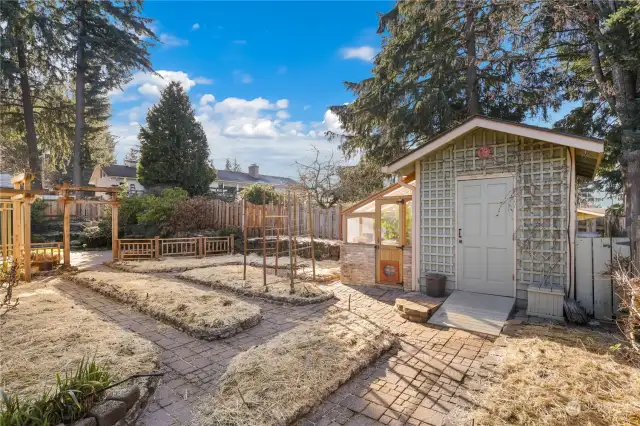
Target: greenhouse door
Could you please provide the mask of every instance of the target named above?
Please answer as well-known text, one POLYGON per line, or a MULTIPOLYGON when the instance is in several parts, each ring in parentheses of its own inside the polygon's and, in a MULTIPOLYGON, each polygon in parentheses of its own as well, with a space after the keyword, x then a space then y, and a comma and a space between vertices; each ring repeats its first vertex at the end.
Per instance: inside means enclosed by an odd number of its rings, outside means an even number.
POLYGON ((375 230, 376 238, 376 282, 386 284, 403 284, 403 251, 406 244, 406 237, 411 231, 407 232, 407 198, 398 198, 394 197, 393 199, 382 199, 376 200, 376 222, 375 230))

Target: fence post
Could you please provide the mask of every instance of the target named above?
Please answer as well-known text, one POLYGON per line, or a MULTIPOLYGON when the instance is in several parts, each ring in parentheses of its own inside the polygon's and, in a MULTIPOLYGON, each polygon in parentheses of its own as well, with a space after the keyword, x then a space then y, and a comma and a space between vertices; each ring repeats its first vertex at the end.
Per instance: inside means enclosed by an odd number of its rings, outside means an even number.
POLYGON ((312 268, 313 278, 315 282, 316 276, 315 254, 314 237, 313 232, 314 228, 312 210, 311 205, 312 207, 311 200, 311 194, 312 193, 308 192, 308 211, 309 229, 311 249, 312 268))
POLYGON ((206 257, 206 242, 205 238, 207 238, 202 236, 199 238, 200 242, 200 251, 201 256, 206 257))
POLYGON ((229 254, 234 254, 235 248, 235 241, 234 243, 235 237, 233 233, 230 236, 230 243, 228 250, 229 254))
POLYGON ((154 238, 154 246, 155 250, 154 254, 154 258, 158 259, 159 257, 159 238, 160 237, 156 236, 154 238))

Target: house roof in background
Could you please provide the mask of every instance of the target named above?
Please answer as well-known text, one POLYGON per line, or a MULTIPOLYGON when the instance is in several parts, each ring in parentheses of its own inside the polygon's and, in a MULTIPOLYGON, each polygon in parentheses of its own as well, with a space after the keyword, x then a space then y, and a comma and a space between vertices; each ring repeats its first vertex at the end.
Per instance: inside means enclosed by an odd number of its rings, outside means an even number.
POLYGON ((228 181, 238 183, 259 183, 270 184, 275 186, 290 185, 296 185, 298 182, 290 178, 284 177, 274 176, 259 174, 257 178, 252 177, 249 173, 224 170, 217 170, 217 174, 216 181, 228 181))
POLYGON ((111 165, 109 166, 103 166, 102 169, 108 176, 116 177, 137 178, 136 169, 137 168, 123 165, 111 165))

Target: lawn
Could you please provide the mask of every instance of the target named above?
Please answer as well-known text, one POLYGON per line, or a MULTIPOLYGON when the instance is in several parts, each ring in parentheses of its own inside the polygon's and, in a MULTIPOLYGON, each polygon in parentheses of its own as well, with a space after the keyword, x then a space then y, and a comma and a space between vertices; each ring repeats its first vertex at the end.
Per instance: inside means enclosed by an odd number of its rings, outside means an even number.
POLYGON ((619 358, 610 347, 620 341, 618 335, 587 330, 548 325, 524 325, 508 330, 506 358, 493 379, 493 384, 483 393, 484 397, 479 402, 481 409, 475 413, 476 424, 483 425, 602 425, 640 425, 640 370, 619 358))
POLYGON ((306 304, 319 303, 333 298, 333 293, 322 289, 314 283, 295 280, 293 293, 291 293, 290 280, 287 276, 275 276, 272 271, 268 271, 267 278, 267 291, 263 283, 263 268, 247 266, 247 281, 243 280, 243 265, 228 265, 205 268, 193 269, 180 274, 179 278, 226 290, 253 297, 259 297, 276 301, 301 305, 306 304))
POLYGON ((129 273, 104 268, 99 270, 83 271, 74 276, 75 280, 103 294, 133 307, 160 320, 176 327, 195 337, 210 340, 229 337, 241 331, 257 325, 261 319, 261 312, 259 307, 240 300, 234 296, 207 289, 202 289, 176 279, 166 278, 143 274, 129 273))
POLYGON ((380 328, 352 313, 332 309, 318 322, 301 325, 265 343, 240 354, 234 358, 221 378, 218 390, 214 395, 203 396, 195 408, 195 423, 199 425, 226 424, 267 425, 282 425, 289 424, 319 404, 341 385, 376 359, 393 344, 393 337, 380 328))
POLYGON ((117 325, 104 321, 96 314, 74 301, 73 297, 61 291, 65 283, 58 278, 49 278, 18 286, 15 295, 19 300, 18 308, 8 314, 6 323, 0 327, 2 335, 0 347, 0 371, 2 375, 2 387, 5 392, 34 397, 41 396, 45 388, 50 388, 55 384, 57 371, 62 373, 76 369, 83 357, 88 359, 95 358, 96 362, 106 367, 115 378, 124 378, 136 373, 154 372, 158 365, 157 353, 153 344, 131 332, 125 331, 117 325))
MULTIPOLYGON (((244 260, 241 254, 189 258, 169 257, 165 258, 135 261, 121 261, 109 263, 109 266, 128 272, 150 273, 157 272, 181 272, 193 269, 227 265, 242 265, 244 260)), ((316 281, 326 282, 339 279, 340 273, 339 261, 323 260, 316 262, 316 281)), ((312 280, 312 265, 310 259, 298 258, 298 278, 305 280, 312 280)), ((251 252, 247 257, 247 265, 262 267, 263 257, 251 252)), ((289 256, 280 256, 278 260, 278 269, 286 270, 289 266, 289 256)), ((275 267, 275 257, 271 256, 267 258, 267 266, 271 268, 275 267)))

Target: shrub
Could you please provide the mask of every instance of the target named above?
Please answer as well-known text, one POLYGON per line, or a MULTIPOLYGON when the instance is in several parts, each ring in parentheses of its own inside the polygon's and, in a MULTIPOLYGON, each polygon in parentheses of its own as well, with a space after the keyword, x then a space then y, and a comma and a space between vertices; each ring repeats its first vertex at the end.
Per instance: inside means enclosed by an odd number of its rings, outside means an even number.
POLYGON ((278 193, 273 185, 261 184, 252 184, 242 190, 241 195, 246 198, 248 202, 257 205, 263 205, 266 198, 266 204, 274 203, 279 202, 283 199, 282 195, 278 193))
POLYGON ((137 215, 138 224, 157 226, 159 232, 165 236, 170 232, 169 225, 174 209, 181 204, 188 200, 188 192, 181 188, 170 188, 163 191, 161 197, 152 196, 143 197, 143 212, 137 215))
POLYGON ((213 212, 215 207, 214 200, 206 197, 198 196, 189 199, 181 203, 173 211, 168 224, 168 229, 171 234, 182 232, 187 232, 216 227, 213 212))
POLYGON ((93 360, 89 362, 83 358, 75 372, 56 375, 56 384, 53 390, 45 390, 40 397, 23 400, 17 395, 10 396, 0 391, 4 408, 0 415, 0 425, 14 425, 27 426, 54 425, 64 422, 72 422, 81 418, 87 411, 99 398, 99 393, 111 383, 111 378, 107 370, 93 360))
POLYGON ((31 203, 31 221, 32 225, 39 225, 43 223, 45 219, 44 213, 47 205, 43 198, 38 198, 31 203))

